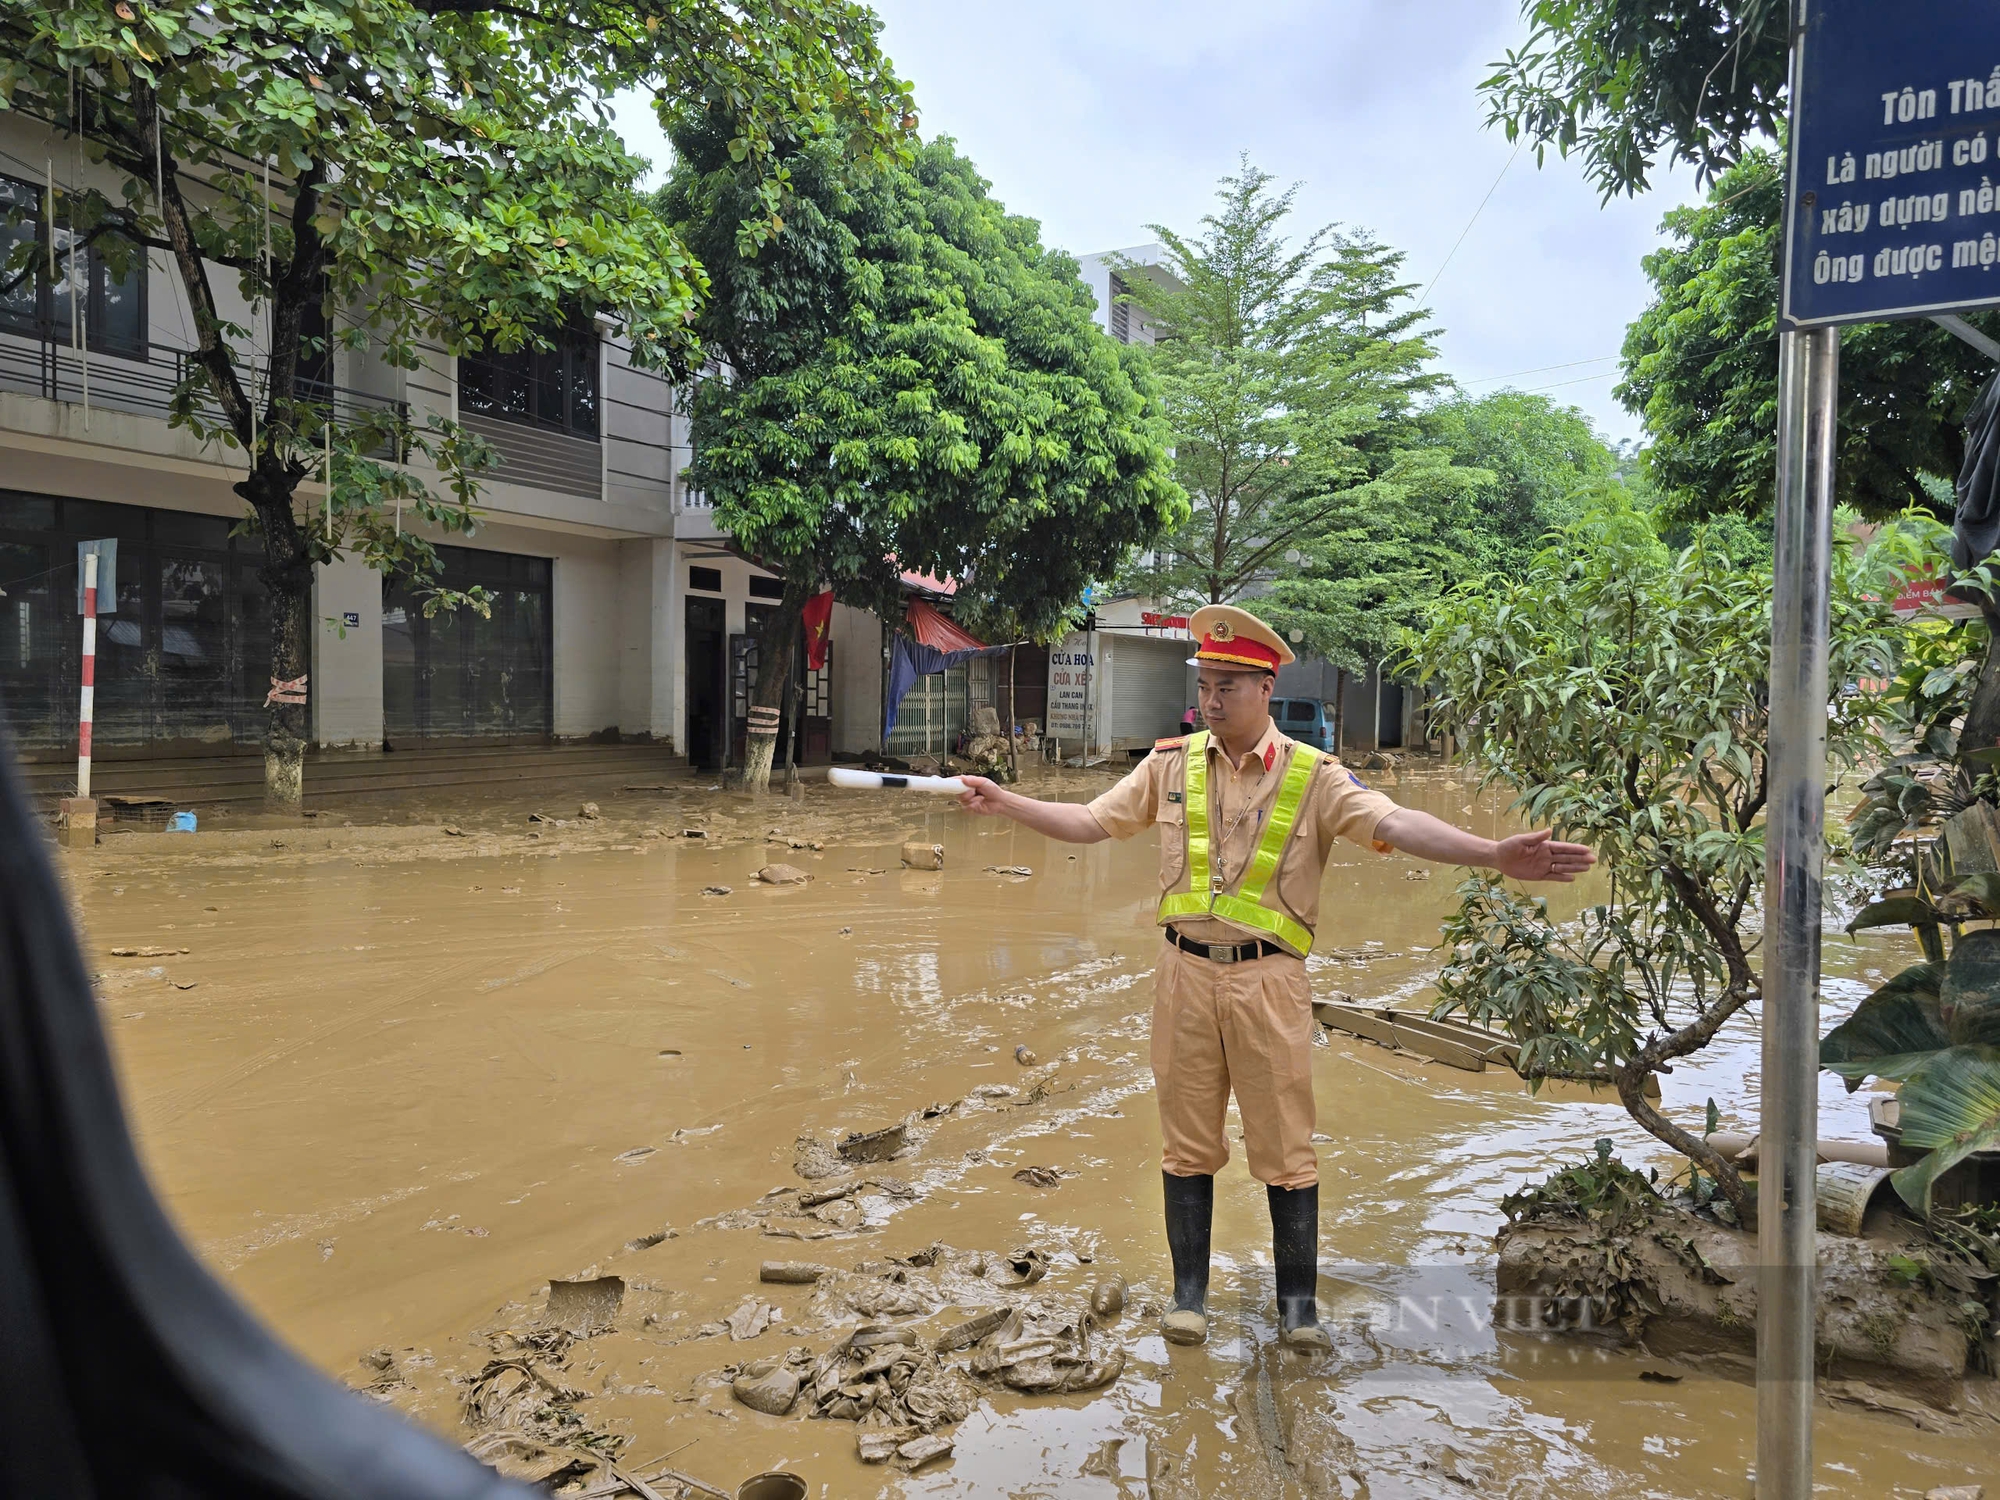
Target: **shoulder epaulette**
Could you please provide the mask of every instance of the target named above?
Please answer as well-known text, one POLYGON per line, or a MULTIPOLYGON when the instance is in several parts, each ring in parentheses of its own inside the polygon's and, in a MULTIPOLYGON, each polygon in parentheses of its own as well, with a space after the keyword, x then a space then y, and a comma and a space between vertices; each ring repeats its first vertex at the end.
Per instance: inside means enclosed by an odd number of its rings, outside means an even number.
POLYGON ((1188 736, 1159 738, 1154 742, 1153 750, 1158 751, 1181 749, 1185 748, 1188 742, 1188 736))

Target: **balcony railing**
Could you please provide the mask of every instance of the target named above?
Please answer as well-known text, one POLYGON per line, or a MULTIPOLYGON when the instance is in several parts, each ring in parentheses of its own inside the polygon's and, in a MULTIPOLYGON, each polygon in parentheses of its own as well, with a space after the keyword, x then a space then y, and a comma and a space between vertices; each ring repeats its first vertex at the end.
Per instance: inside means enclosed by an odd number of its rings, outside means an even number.
MULTIPOLYGON (((81 353, 67 344, 0 333, 0 389, 77 405, 85 403, 86 380, 90 407, 164 419, 170 415, 173 393, 193 370, 191 351, 154 347, 142 358, 91 351, 87 367, 81 353)), ((317 424, 330 404, 334 423, 345 426, 365 421, 388 427, 392 433, 373 456, 401 461, 407 456, 408 404, 401 400, 304 379, 299 383, 298 400, 312 412, 308 422, 317 424)), ((204 387, 198 387, 197 409, 211 422, 220 422, 220 410, 204 387)), ((263 361, 238 359, 239 372, 254 383, 262 380, 263 361)))

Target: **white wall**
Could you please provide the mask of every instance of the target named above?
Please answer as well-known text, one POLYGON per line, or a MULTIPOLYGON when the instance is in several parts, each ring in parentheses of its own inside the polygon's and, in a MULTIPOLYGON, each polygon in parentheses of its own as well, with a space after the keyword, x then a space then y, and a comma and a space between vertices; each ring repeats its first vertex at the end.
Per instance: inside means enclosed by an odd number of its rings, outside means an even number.
POLYGON ((614 543, 618 568, 618 625, 609 646, 617 653, 618 689, 618 726, 622 734, 635 735, 650 732, 653 665, 656 650, 663 649, 652 633, 653 544, 646 540, 631 540, 614 543))
POLYGON ((882 650, 885 638, 882 623, 872 612, 838 604, 833 609, 830 636, 832 647, 832 748, 837 751, 859 753, 877 750, 881 743, 884 706, 882 650))
POLYGON ((380 574, 354 557, 345 554, 334 563, 316 568, 313 607, 311 672, 312 740, 319 745, 346 748, 379 748, 383 738, 383 684, 380 574), (359 623, 346 626, 343 616, 351 611, 359 623))

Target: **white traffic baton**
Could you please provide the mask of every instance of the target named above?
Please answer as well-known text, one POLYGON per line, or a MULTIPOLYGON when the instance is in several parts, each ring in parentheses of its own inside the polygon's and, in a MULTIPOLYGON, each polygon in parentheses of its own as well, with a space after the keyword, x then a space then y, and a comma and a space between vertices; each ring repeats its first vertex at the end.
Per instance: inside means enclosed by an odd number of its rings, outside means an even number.
POLYGON ((828 770, 829 785, 848 789, 892 789, 955 795, 963 794, 968 788, 962 778, 899 774, 858 770, 844 767, 833 767, 828 770))

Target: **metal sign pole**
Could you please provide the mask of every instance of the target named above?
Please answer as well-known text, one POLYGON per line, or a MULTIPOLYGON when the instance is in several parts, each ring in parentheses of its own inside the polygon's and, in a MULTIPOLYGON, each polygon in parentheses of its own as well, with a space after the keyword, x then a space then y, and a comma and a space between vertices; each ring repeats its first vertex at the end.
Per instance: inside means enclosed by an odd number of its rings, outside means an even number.
POLYGON ((1816 1153, 1822 849, 1825 792, 1830 562, 1839 348, 1837 328, 1781 333, 1769 750, 1758 1216, 1760 1279, 1757 1336, 1757 1493, 1760 1500, 1808 1500, 1811 1495, 1816 1291, 1816 1153))

